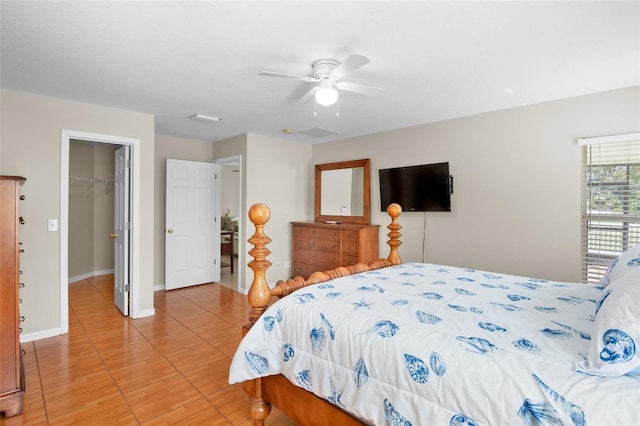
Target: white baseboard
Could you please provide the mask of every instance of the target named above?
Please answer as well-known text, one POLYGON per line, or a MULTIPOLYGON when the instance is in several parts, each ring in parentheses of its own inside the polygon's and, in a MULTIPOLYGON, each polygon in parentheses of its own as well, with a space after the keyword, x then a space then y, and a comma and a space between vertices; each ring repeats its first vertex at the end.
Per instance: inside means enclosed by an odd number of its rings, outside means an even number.
POLYGON ((155 310, 153 307, 152 309, 148 309, 137 312, 137 314, 135 316, 131 315, 131 318, 135 319, 138 318, 142 318, 151 316, 155 315, 155 310))
POLYGON ((31 333, 26 333, 20 334, 20 342, 23 343, 29 342, 46 338, 53 337, 63 334, 60 328, 52 329, 31 333))
POLYGON ((105 275, 114 273, 114 272, 113 268, 109 270, 95 271, 80 275, 72 277, 69 277, 68 282, 68 284, 70 284, 89 278, 96 276, 105 275))
POLYGON ((154 291, 164 291, 166 289, 165 284, 155 284, 153 288, 154 291))

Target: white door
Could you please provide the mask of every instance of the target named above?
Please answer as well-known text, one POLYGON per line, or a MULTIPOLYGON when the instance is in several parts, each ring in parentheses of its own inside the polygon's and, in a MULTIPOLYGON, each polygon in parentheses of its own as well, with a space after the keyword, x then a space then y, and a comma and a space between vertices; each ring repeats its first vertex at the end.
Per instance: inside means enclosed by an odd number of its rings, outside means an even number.
POLYGON ((130 148, 128 145, 124 145, 115 152, 115 192, 114 231, 111 238, 114 238, 114 303, 124 315, 128 315, 129 311, 129 296, 130 274, 129 261, 130 243, 130 148))
POLYGON ((168 290, 220 280, 220 224, 218 219, 220 215, 219 194, 217 179, 221 167, 217 164, 182 160, 166 159, 166 192, 165 263, 165 289, 168 290))

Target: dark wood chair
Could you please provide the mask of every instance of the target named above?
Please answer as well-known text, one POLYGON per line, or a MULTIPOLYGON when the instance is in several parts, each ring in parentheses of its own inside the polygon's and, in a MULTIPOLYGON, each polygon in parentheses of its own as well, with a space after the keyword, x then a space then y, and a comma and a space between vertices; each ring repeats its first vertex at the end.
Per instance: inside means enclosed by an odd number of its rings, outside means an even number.
POLYGON ((226 267, 230 267, 231 274, 233 274, 234 268, 234 261, 233 238, 233 232, 222 230, 221 233, 221 255, 229 255, 229 262, 221 262, 221 268, 226 267))

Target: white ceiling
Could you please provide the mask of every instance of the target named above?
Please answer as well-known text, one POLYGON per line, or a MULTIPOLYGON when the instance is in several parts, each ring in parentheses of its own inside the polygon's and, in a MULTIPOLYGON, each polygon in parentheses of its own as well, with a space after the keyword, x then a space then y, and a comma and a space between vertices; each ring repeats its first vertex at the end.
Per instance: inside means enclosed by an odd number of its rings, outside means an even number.
POLYGON ((432 2, 384 1, 327 2, 217 1, 181 2, 9 1, 1 0, 1 87, 155 114, 157 133, 214 141, 249 132, 310 143, 323 142, 502 109, 640 84, 640 1, 567 2, 513 1, 432 2), (348 80, 386 89, 372 97, 341 92, 338 117, 335 107, 318 107, 316 117, 314 102, 298 103, 299 98, 310 88, 306 82, 257 75, 264 70, 311 76, 311 62, 325 58, 343 60, 353 53, 365 55, 371 62, 352 74, 348 80), (196 112, 224 118, 217 124, 203 124, 186 118, 196 112), (331 137, 309 137, 299 133, 316 127, 339 132, 331 137), (286 127, 296 130, 291 136, 281 133, 286 127))

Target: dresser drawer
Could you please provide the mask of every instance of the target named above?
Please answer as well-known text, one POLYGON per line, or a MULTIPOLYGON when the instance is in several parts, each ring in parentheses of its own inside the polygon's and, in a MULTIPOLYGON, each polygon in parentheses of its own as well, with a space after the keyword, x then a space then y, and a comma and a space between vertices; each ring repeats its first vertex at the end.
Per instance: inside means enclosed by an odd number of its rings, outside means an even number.
POLYGON ((332 224, 313 222, 292 222, 292 266, 291 270, 292 276, 300 276, 306 279, 314 272, 319 271, 323 272, 343 266, 351 266, 361 262, 367 263, 378 258, 378 225, 332 224))
POLYGON ((306 248, 302 248, 294 247, 293 254, 293 260, 295 261, 302 262, 306 262, 307 258, 307 250, 306 248))
POLYGON ((310 228, 308 233, 309 241, 317 239, 330 240, 340 241, 340 229, 315 228, 310 228))
POLYGON ((292 234, 293 234, 293 246, 294 250, 301 248, 307 248, 308 242, 308 229, 303 227, 298 227, 294 226, 292 234))
POLYGON ((333 252, 328 252, 313 250, 308 250, 307 256, 307 260, 308 264, 316 265, 322 269, 320 270, 325 270, 334 269, 340 266, 341 257, 339 251, 333 252))
POLYGON ((357 255, 360 251, 360 241, 359 237, 360 233, 355 230, 344 230, 342 234, 342 251, 345 253, 353 254, 357 255))
POLYGON ((308 245, 308 249, 329 251, 338 252, 340 251, 340 240, 336 239, 337 240, 310 239, 309 239, 308 245))
POLYGON ((294 261, 292 265, 292 276, 296 276, 307 277, 306 268, 306 263, 303 263, 294 261))
POLYGON ((346 255, 345 253, 342 257, 342 266, 349 266, 354 265, 358 263, 360 263, 359 256, 357 255, 346 255))

